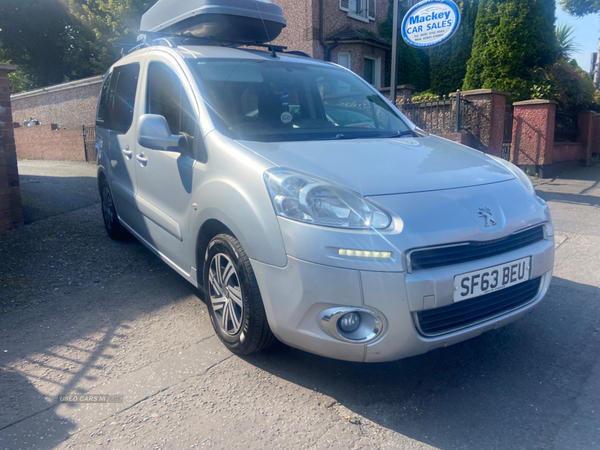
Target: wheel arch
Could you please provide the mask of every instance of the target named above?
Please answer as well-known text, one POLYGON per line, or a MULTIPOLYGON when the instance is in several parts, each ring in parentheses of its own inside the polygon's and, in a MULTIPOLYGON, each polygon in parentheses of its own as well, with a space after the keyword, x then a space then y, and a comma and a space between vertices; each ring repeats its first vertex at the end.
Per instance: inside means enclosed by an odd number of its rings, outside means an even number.
POLYGON ((99 166, 97 174, 98 190, 100 194, 101 196, 102 194, 102 184, 104 180, 107 180, 107 177, 104 168, 101 166, 99 166))
POLYGON ((234 234, 227 226, 217 219, 212 218, 205 221, 199 229, 196 241, 196 250, 195 254, 196 262, 197 280, 198 286, 203 286, 204 255, 210 241, 216 236, 220 234, 229 234, 237 239, 237 238, 234 234))

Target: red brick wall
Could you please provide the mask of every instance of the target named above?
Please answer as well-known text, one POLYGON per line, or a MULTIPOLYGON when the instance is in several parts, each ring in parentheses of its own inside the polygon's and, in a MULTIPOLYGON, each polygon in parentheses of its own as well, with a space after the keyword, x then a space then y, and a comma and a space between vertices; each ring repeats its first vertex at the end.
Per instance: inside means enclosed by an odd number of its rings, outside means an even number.
POLYGON ((591 161, 592 152, 594 135, 594 119, 596 114, 591 111, 587 111, 579 113, 578 118, 578 123, 581 134, 578 140, 582 143, 583 154, 581 155, 580 159, 591 161))
POLYGON ((14 130, 17 158, 22 159, 33 160, 37 159, 50 160, 81 161, 85 161, 85 151, 81 128, 57 129, 57 125, 53 124, 42 125, 27 127, 19 127, 14 130))
POLYGON ((513 147, 512 156, 512 162, 520 166, 531 165, 544 165, 553 163, 554 132, 556 103, 546 100, 530 100, 528 101, 514 103, 512 142, 513 147))
POLYGON ((572 142, 570 143, 554 143, 553 150, 553 162, 559 162, 575 160, 586 159, 586 152, 584 147, 582 143, 576 142, 572 142))
POLYGON ((592 154, 599 153, 600 153, 600 114, 596 114, 594 118, 593 126, 594 126, 593 136, 592 143, 592 154))
POLYGON ((12 116, 8 78, 8 72, 14 70, 14 67, 0 65, 0 233, 21 225, 23 221, 17 164, 13 133, 12 116))

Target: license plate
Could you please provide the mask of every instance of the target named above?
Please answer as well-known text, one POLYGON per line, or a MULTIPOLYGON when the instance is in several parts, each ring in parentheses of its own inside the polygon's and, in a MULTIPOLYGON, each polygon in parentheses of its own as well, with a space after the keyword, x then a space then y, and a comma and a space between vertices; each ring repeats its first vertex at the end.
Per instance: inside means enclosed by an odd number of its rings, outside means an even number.
POLYGON ((506 288, 520 283, 529 280, 530 276, 530 263, 531 257, 526 257, 521 259, 495 266, 459 275, 454 277, 454 290, 453 301, 458 302, 506 288))

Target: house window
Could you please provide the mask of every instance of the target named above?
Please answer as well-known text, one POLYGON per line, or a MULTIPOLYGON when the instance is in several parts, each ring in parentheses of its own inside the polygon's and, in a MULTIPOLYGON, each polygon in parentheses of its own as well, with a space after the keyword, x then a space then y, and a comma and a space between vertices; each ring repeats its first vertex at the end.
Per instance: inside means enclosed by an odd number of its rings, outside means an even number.
POLYGON ((350 61, 350 54, 348 53, 341 53, 339 54, 338 55, 338 64, 343 67, 349 69, 351 68, 350 61))
POLYGON ((339 0, 339 5, 341 10, 347 11, 349 16, 366 22, 376 19, 376 0, 339 0))
POLYGON ((363 64, 363 77, 365 80, 376 88, 380 88, 381 74, 381 58, 373 56, 365 56, 363 64))
POLYGON ((366 7, 364 7, 367 0, 349 0, 349 6, 348 15, 352 17, 357 18, 366 19, 367 15, 366 7))

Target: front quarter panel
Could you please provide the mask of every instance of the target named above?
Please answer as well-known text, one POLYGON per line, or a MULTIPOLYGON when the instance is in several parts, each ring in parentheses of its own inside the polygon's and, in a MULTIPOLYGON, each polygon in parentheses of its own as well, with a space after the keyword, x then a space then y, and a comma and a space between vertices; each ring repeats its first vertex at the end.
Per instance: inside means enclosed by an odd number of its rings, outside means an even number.
MULTIPOLYGON (((262 173, 273 165, 263 158, 253 153, 243 146, 214 131, 206 136, 205 141, 208 157, 206 164, 196 161, 194 166, 193 201, 197 206, 197 210, 192 209, 191 230, 193 236, 199 236, 203 224, 210 220, 217 220, 227 227, 240 242, 249 258, 278 267, 284 267, 288 262, 278 222, 265 186, 262 173)), ((197 255, 195 268, 199 268, 203 255, 197 255)))

